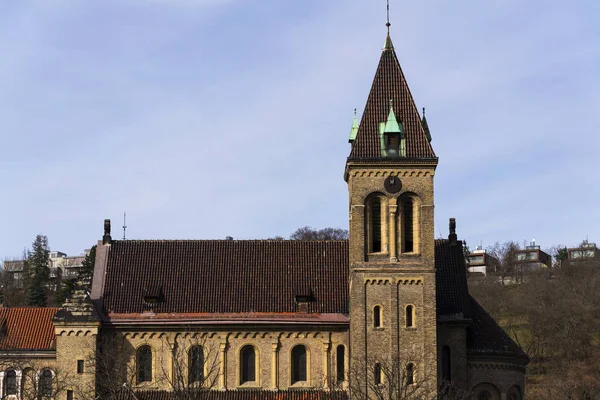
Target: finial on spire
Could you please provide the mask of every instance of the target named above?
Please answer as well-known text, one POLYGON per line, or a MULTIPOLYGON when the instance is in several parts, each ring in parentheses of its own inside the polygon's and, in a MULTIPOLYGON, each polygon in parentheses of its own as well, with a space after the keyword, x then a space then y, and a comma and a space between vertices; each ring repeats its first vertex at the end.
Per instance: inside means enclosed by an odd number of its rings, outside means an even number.
POLYGON ((354 108, 354 117, 357 117, 357 108, 354 108))
POLYGON ((391 1, 387 0, 387 20, 386 24, 388 35, 390 31, 391 22, 390 24, 390 2, 391 1))
POLYGON ((422 111, 423 118, 425 118, 426 108, 424 107, 423 106, 422 111))

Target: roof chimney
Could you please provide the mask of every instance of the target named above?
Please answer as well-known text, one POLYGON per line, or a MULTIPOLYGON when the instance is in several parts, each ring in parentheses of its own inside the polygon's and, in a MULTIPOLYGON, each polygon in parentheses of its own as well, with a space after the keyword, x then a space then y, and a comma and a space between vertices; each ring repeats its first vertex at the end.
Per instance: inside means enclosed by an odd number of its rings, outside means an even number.
POLYGON ((111 224, 110 219, 105 219, 104 222, 104 233, 102 241, 103 246, 104 245, 109 245, 112 240, 110 233, 111 233, 111 224))
POLYGON ((450 233, 449 234, 448 239, 451 245, 453 245, 457 244, 456 224, 456 222, 455 218, 450 218, 449 223, 449 229, 450 233))

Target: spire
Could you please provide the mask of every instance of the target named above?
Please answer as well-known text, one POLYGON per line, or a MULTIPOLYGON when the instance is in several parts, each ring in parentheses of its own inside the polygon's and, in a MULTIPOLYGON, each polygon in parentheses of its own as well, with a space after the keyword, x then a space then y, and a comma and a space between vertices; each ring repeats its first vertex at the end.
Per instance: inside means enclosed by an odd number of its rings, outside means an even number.
POLYGON ((390 25, 391 27, 390 18, 390 4, 389 0, 387 0, 387 23, 386 21, 387 33, 386 40, 384 46, 384 50, 393 50, 393 44, 390 35, 390 25))
POLYGON ((425 114, 425 107, 423 107, 422 122, 423 129, 426 135, 429 142, 433 141, 432 140, 432 139, 428 125, 425 114))
POLYGON ((355 107, 354 111, 354 115, 353 122, 350 135, 348 142, 351 143, 355 141, 357 133, 359 128, 359 124, 357 116, 357 110, 355 107))

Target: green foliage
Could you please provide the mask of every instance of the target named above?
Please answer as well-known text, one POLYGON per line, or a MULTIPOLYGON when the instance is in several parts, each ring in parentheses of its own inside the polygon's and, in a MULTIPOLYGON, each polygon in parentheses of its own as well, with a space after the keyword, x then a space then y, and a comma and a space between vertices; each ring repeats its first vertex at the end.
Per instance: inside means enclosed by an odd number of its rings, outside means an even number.
POLYGON ((290 235, 290 240, 344 240, 348 239, 348 230, 338 228, 334 228, 314 229, 308 226, 300 228, 290 235))
POLYGON ((91 285, 91 281, 92 281, 95 262, 96 254, 96 244, 90 250, 90 251, 82 263, 82 267, 79 272, 78 279, 91 285))
POLYGON ((54 303, 58 306, 63 305, 71 294, 75 287, 76 283, 76 279, 69 279, 62 282, 61 286, 56 292, 54 298, 54 303))
POLYGON ((27 305, 32 306, 44 307, 48 304, 47 291, 47 284, 50 278, 49 258, 48 241, 46 236, 42 235, 37 235, 32 245, 32 249, 28 255, 27 262, 29 267, 28 271, 29 285, 27 292, 27 305))

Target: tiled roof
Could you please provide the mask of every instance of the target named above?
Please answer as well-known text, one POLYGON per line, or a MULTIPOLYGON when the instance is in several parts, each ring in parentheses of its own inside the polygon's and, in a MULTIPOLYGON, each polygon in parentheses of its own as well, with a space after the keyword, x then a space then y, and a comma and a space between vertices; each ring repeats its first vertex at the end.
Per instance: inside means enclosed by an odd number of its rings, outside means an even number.
POLYGON ((463 248, 462 242, 458 240, 454 246, 446 239, 437 239, 435 243, 436 276, 437 296, 437 311, 438 315, 451 314, 468 316, 470 309, 470 299, 468 293, 468 289, 466 275, 466 266, 464 261, 463 248))
POLYGON ((525 360, 528 360, 526 353, 522 350, 496 322, 475 300, 471 298, 471 316, 473 321, 472 325, 468 328, 467 343, 467 347, 470 353, 504 355, 521 357, 525 360))
MULTIPOLYGON (((193 398, 200 398, 208 400, 348 400, 348 393, 344 391, 335 391, 303 390, 299 389, 297 390, 278 391, 258 390, 233 390, 229 391, 211 390, 204 391, 202 396, 194 395, 193 398)), ((144 400, 174 400, 175 396, 173 392, 163 391, 135 391, 135 398, 130 391, 122 391, 117 400, 131 400, 135 399, 144 400)))
POLYGON ((314 301, 309 303, 308 313, 335 313, 348 314, 348 241, 249 240, 245 241, 222 240, 190 241, 132 241, 113 241, 110 247, 104 292, 104 311, 108 313, 141 313, 150 309, 157 313, 294 313, 298 311, 295 299, 297 295, 312 297, 314 301), (158 302, 154 305, 144 302, 144 296, 159 296, 158 302))
POLYGON ((431 159, 436 157, 422 125, 421 119, 390 39, 389 43, 383 51, 379 63, 359 127, 356 139, 353 144, 349 160, 371 159, 381 157, 381 147, 379 135, 379 124, 386 121, 390 108, 390 100, 393 100, 393 107, 396 117, 404 124, 406 144, 406 157, 431 159))
POLYGON ((55 349, 55 338, 54 327, 52 319, 58 309, 56 308, 0 308, 0 350, 51 350, 55 349))

